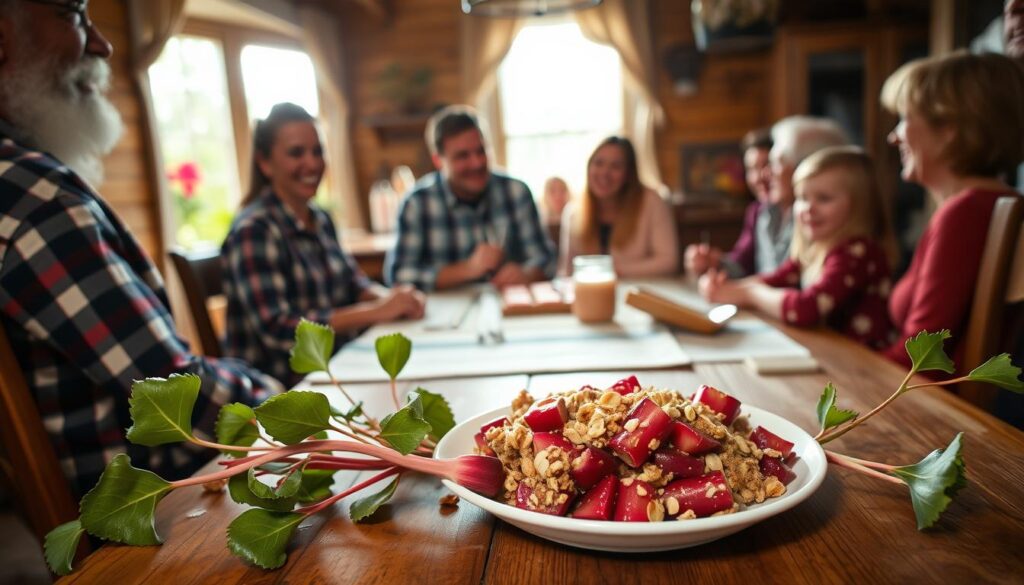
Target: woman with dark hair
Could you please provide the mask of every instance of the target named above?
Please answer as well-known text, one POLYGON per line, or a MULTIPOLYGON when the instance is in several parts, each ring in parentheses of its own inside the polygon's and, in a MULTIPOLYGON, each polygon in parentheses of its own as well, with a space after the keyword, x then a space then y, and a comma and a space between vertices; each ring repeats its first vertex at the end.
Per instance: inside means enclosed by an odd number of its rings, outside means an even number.
POLYGON ((577 202, 566 207, 562 222, 560 274, 570 274, 574 256, 585 254, 611 254, 617 276, 628 278, 672 275, 678 271, 679 257, 675 219, 670 206, 658 195, 640 182, 634 147, 628 139, 612 136, 601 142, 588 160, 586 189, 577 202))
POLYGON ((360 329, 379 322, 423 317, 425 297, 411 287, 401 286, 390 290, 372 283, 340 247, 335 227, 328 214, 312 202, 326 168, 315 120, 302 107, 285 103, 276 105, 266 119, 259 122, 254 130, 252 176, 248 193, 222 247, 224 290, 228 300, 225 354, 247 360, 290 386, 302 378, 289 370, 289 353, 294 343, 295 329, 302 318, 329 325, 344 342, 360 329))

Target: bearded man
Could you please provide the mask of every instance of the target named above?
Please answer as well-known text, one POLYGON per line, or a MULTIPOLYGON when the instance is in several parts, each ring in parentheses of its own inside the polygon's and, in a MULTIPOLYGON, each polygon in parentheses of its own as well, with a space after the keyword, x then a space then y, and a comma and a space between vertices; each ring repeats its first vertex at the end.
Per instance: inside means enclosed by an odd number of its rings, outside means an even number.
POLYGON ((211 454, 180 446, 149 448, 128 444, 124 435, 130 424, 128 401, 133 380, 191 372, 201 377, 201 389, 192 420, 199 435, 211 436, 220 405, 235 401, 254 404, 281 389, 275 381, 240 362, 195 357, 175 332, 160 274, 127 228, 93 188, 102 180, 102 160, 119 138, 122 128, 119 114, 105 96, 109 86, 111 45, 88 18, 88 0, 0 0, 0 323, 9 338, 66 476, 80 496, 94 485, 108 462, 119 453, 128 453, 135 466, 151 469, 169 479, 193 473, 211 454))

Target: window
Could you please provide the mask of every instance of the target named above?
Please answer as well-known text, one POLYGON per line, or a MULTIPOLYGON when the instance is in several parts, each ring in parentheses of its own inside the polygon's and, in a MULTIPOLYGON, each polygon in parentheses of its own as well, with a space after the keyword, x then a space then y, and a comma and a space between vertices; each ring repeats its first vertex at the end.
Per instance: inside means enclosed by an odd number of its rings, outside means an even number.
MULTIPOLYGON (((244 183, 248 181, 250 163, 239 152, 247 152, 251 139, 252 122, 267 115, 274 104, 284 101, 296 103, 317 117, 319 111, 318 93, 312 61, 306 53, 286 46, 247 43, 243 34, 214 29, 179 35, 171 39, 149 73, 160 142, 174 211, 176 245, 188 249, 219 247, 238 208, 244 183)), ((329 177, 324 178, 317 201, 326 208, 326 185, 329 177)))
POLYGON ((551 176, 559 176, 565 179, 573 192, 579 192, 585 185, 587 159, 599 141, 610 135, 621 133, 623 124, 623 90, 621 61, 615 49, 587 41, 576 22, 529 25, 519 33, 499 69, 499 83, 506 143, 506 160, 509 173, 527 182, 536 197, 540 198, 544 181, 551 176))
POLYGON ((179 246, 191 249, 208 245, 218 245, 224 238, 239 200, 239 178, 224 64, 223 50, 220 44, 212 39, 182 35, 170 40, 158 60, 149 70, 159 136, 175 215, 175 240, 179 246))
POLYGON ((287 101, 297 104, 307 110, 313 117, 319 114, 319 103, 313 65, 308 55, 302 51, 255 45, 246 45, 241 52, 241 66, 247 106, 251 119, 266 118, 274 104, 287 101))

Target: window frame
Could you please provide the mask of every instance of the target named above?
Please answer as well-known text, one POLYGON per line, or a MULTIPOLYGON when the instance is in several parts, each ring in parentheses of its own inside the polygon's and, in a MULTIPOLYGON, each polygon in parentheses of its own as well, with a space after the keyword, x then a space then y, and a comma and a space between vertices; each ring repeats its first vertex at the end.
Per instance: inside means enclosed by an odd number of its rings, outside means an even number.
POLYGON ((234 138, 240 189, 239 197, 243 197, 250 181, 252 149, 252 123, 246 100, 241 63, 241 54, 244 47, 253 44, 277 48, 302 51, 306 50, 301 41, 285 34, 189 17, 177 35, 183 35, 207 38, 220 43, 223 54, 232 130, 234 138))

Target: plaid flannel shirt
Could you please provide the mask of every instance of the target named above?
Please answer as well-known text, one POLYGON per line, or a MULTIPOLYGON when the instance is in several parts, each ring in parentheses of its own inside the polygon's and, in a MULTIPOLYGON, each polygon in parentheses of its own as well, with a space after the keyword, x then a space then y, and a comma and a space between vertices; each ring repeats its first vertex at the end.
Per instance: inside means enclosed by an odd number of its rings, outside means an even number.
POLYGON ((388 255, 385 267, 385 276, 388 283, 409 283, 424 291, 433 291, 438 272, 448 265, 469 258, 478 244, 487 242, 489 233, 502 239, 506 259, 528 268, 539 268, 550 278, 554 273, 556 254, 541 223, 533 197, 525 183, 494 172, 480 201, 476 205, 459 202, 439 172, 434 172, 421 179, 403 201, 399 211, 396 246, 388 255))
POLYGON ((179 373, 196 373, 203 381, 192 419, 197 435, 211 438, 220 406, 235 401, 254 404, 280 389, 277 382, 234 360, 214 360, 191 355, 185 342, 176 336, 162 281, 151 261, 119 219, 87 183, 48 154, 29 149, 12 139, 10 127, 0 122, 0 316, 66 476, 80 495, 93 487, 108 462, 118 453, 127 453, 136 467, 148 468, 169 479, 188 476, 213 455, 211 451, 178 444, 149 448, 127 443, 124 432, 131 424, 128 401, 133 380, 179 373))
MULTIPOLYGON (((352 258, 341 249, 333 222, 324 210, 311 206, 312 223, 307 230, 278 197, 268 190, 243 210, 235 220, 222 248, 224 288, 228 302, 225 350, 226 354, 245 359, 292 387, 302 376, 291 372, 288 355, 294 344, 295 330, 302 317, 323 324, 329 323, 331 312, 336 308, 354 304, 372 284, 352 258)), ((337 342, 348 341, 348 336, 337 336, 337 342)))

